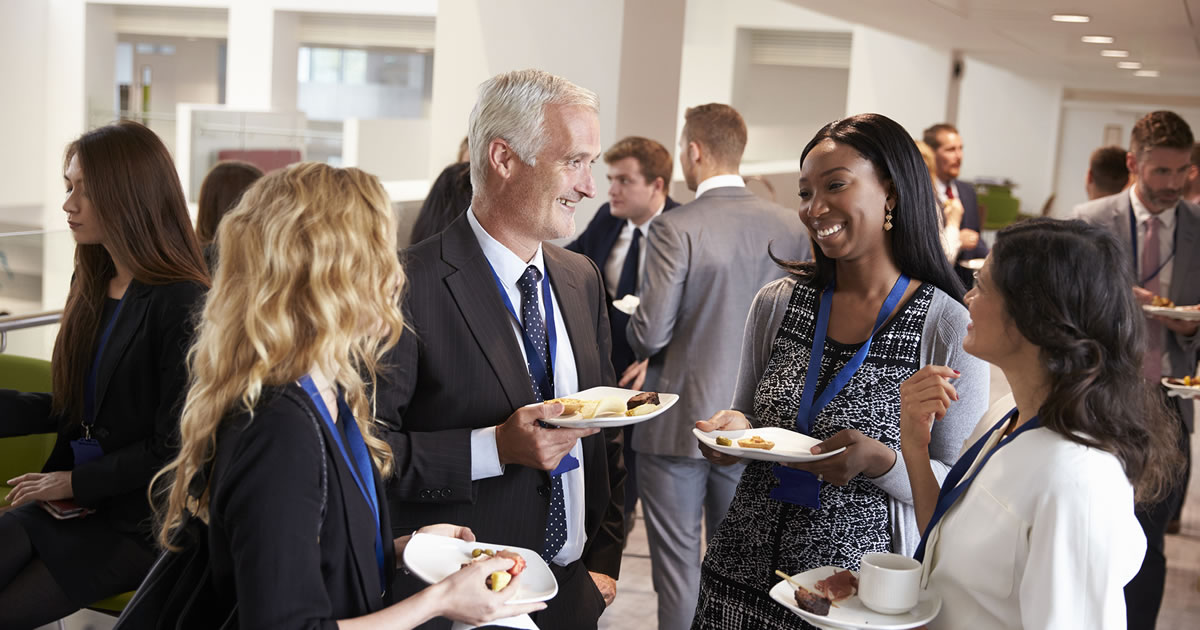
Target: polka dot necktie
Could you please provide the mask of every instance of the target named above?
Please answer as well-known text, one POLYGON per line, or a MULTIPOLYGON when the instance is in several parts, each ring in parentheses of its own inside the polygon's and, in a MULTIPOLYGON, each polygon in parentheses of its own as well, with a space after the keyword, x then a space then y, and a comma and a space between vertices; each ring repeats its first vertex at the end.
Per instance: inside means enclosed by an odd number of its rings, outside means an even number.
MULTIPOLYGON (((549 349, 547 333, 539 308, 537 292, 542 273, 531 264, 517 282, 521 295, 521 304, 522 326, 528 340, 532 341, 544 365, 549 368, 549 349)), ((550 476, 551 492, 542 558, 549 563, 558 553, 566 543, 567 533, 564 493, 562 474, 550 476)), ((544 401, 546 395, 553 396, 553 374, 547 369, 547 384, 533 383, 534 394, 538 402, 544 401), (543 391, 543 386, 548 386, 549 391, 543 391)), ((530 366, 530 377, 532 382, 532 370, 530 366)))

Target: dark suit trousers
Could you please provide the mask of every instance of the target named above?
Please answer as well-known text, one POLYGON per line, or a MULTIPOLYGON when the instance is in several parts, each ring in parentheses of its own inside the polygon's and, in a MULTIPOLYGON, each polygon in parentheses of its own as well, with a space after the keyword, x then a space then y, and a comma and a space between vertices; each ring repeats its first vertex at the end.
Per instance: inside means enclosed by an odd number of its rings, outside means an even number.
MULTIPOLYGON (((1140 572, 1124 587, 1127 611, 1127 627, 1131 630, 1154 630, 1164 591, 1166 571, 1165 544, 1165 533, 1166 527, 1186 493, 1188 478, 1186 474, 1165 498, 1151 505, 1137 506, 1135 513, 1146 537, 1147 549, 1140 572)), ((1183 421, 1178 398, 1165 398, 1171 414, 1178 422, 1180 448, 1187 456, 1188 466, 1190 470, 1190 437, 1183 421)))

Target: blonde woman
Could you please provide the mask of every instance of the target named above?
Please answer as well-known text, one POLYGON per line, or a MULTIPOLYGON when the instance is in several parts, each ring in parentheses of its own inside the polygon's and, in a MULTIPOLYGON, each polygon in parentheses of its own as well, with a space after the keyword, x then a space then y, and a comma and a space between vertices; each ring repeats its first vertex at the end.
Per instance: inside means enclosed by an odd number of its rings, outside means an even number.
MULTIPOLYGON (((218 228, 218 259, 214 282, 190 356, 192 382, 183 411, 180 456, 163 472, 173 477, 158 541, 167 546, 185 519, 185 509, 207 521, 213 591, 222 604, 237 604, 237 624, 247 628, 413 627, 440 615, 474 624, 540 609, 543 605, 510 606, 504 603, 516 589, 493 593, 484 588, 487 572, 507 569, 512 561, 499 559, 470 567, 390 607, 390 583, 407 536, 392 541, 381 479, 390 474, 391 454, 386 443, 376 438, 368 382, 374 380, 380 356, 399 341, 404 324, 397 297, 405 279, 397 258, 396 226, 388 200, 377 179, 358 170, 303 163, 269 174, 252 186, 218 228)), ((441 524, 424 530, 473 539, 468 529, 441 524)))

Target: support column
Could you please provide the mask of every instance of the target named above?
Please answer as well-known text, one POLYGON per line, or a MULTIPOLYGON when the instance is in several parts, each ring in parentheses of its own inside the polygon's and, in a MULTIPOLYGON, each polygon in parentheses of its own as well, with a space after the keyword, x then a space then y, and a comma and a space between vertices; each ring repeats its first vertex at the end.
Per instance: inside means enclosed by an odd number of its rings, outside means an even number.
POLYGON ((230 5, 228 16, 228 27, 226 77, 226 104, 233 109, 295 111, 297 99, 297 67, 299 18, 296 13, 278 11, 265 4, 237 2, 230 5))

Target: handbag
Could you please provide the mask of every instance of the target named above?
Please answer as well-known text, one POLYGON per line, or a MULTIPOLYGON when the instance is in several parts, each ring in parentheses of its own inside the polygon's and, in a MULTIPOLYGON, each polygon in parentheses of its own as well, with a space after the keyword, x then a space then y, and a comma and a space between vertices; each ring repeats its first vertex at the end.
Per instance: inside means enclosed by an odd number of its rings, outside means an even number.
MULTIPOLYGON (((208 541, 208 525, 185 509, 182 523, 171 542, 179 551, 163 550, 117 621, 114 630, 200 630, 232 630, 238 628, 237 603, 219 594, 213 583, 208 541)), ((312 422, 320 444, 321 454, 325 453, 325 442, 322 430, 307 401, 286 389, 282 394, 299 402, 312 422)), ((321 456, 321 494, 320 525, 325 521, 328 487, 326 458, 321 456)), ((201 487, 207 486, 205 473, 201 487)))

